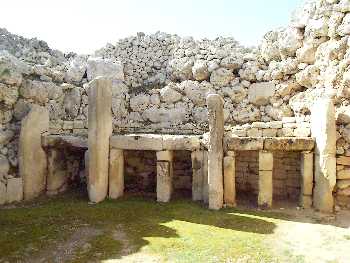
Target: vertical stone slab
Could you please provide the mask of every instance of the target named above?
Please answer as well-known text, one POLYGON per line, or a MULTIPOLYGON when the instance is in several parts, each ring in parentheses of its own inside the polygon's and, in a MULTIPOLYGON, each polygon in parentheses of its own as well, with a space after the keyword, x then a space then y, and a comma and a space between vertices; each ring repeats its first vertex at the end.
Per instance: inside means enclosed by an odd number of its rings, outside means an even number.
POLYGON ((198 150, 191 153, 192 167, 192 197, 193 201, 199 201, 203 200, 203 181, 204 177, 203 170, 203 151, 198 150))
POLYGON ((229 155, 224 157, 224 202, 227 207, 235 207, 236 205, 236 199, 235 178, 235 153, 231 151, 226 154, 229 155))
POLYGON ((19 202, 23 200, 23 183, 22 178, 10 178, 7 180, 6 201, 8 203, 19 202))
POLYGON ((313 153, 311 152, 302 152, 301 155, 301 164, 300 162, 301 168, 300 167, 301 175, 301 185, 300 200, 299 205, 305 208, 309 208, 312 206, 312 202, 313 180, 313 153))
POLYGON ((209 202, 209 193, 208 176, 208 151, 203 151, 203 164, 202 162, 203 168, 203 202, 206 204, 210 203, 209 202))
POLYGON ((272 178, 273 174, 273 155, 271 152, 261 151, 259 153, 259 185, 258 202, 258 206, 264 208, 268 208, 272 206, 273 194, 273 182, 272 178))
POLYGON ((50 148, 47 150, 48 162, 47 187, 46 188, 48 196, 49 195, 53 195, 57 194, 66 190, 68 185, 68 176, 66 163, 64 151, 57 149, 50 148))
POLYGON ((313 202, 314 208, 322 212, 333 212, 334 205, 333 190, 336 183, 336 140, 337 136, 336 133, 335 110, 333 102, 331 99, 319 99, 314 105, 311 111, 311 127, 312 135, 315 139, 316 143, 315 154, 315 168, 314 179, 315 183, 313 191, 313 202))
POLYGON ((6 203, 6 186, 5 182, 1 181, 1 178, 0 180, 0 205, 2 205, 6 203))
POLYGON ((115 149, 111 149, 110 152, 110 156, 109 177, 109 198, 114 199, 116 199, 123 196, 124 190, 124 152, 123 150, 115 149))
POLYGON ((47 109, 41 106, 33 105, 27 116, 22 121, 19 142, 19 150, 18 154, 19 162, 19 173, 23 180, 23 192, 25 201, 35 198, 45 191, 46 187, 47 163, 47 156, 41 144, 41 135, 49 130, 49 113, 47 109))
POLYGON ((216 210, 222 208, 223 204, 223 143, 224 123, 223 100, 219 95, 215 94, 209 94, 206 100, 208 108, 209 128, 208 158, 208 173, 209 195, 209 208, 216 210))
POLYGON ((112 96, 111 89, 112 83, 110 79, 100 77, 93 80, 89 83, 89 97, 88 120, 88 138, 89 160, 89 170, 88 185, 87 185, 90 201, 96 203, 103 201, 106 197, 108 192, 108 184, 109 152, 109 142, 112 131, 112 123, 111 100, 112 96))
POLYGON ((157 201, 160 202, 168 202, 170 201, 173 190, 173 152, 171 151, 160 151, 156 153, 157 159, 157 185, 156 189, 157 193, 157 201))

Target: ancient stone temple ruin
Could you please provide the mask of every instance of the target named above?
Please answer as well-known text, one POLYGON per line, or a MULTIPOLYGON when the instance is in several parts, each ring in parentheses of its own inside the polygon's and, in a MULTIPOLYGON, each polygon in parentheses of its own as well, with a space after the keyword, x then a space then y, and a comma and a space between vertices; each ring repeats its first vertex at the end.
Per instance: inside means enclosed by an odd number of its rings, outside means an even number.
POLYGON ((205 202, 212 209, 219 209, 225 206, 231 207, 249 200, 260 207, 269 208, 281 200, 325 212, 331 212, 336 208, 350 208, 350 2, 346 0, 312 0, 306 2, 292 17, 288 27, 268 32, 258 47, 246 48, 231 38, 204 39, 200 40, 157 32, 151 35, 141 33, 108 45, 91 55, 66 54, 49 48, 45 42, 14 35, 0 28, 0 204, 32 199, 42 194, 55 195, 63 192, 70 187, 82 187, 87 189, 89 201, 97 203, 107 198, 117 199, 128 192, 151 193, 160 202, 168 202, 178 195, 191 196, 192 200, 205 202))

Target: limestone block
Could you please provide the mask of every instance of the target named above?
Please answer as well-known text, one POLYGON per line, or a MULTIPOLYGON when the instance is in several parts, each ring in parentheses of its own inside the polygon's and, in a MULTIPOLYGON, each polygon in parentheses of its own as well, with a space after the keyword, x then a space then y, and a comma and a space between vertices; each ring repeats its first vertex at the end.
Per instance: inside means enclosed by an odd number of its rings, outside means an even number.
POLYGON ((307 209, 312 207, 312 196, 306 195, 301 195, 299 199, 299 205, 304 208, 307 209))
POLYGON ((89 97, 88 124, 89 128, 88 137, 89 161, 89 169, 88 190, 90 201, 97 203, 104 200, 108 192, 109 147, 109 143, 112 132, 112 122, 111 101, 112 95, 111 90, 112 82, 110 79, 102 78, 97 78, 89 83, 89 97))
POLYGON ((0 178, 7 175, 9 171, 10 167, 9 161, 8 160, 6 156, 0 155, 0 178))
POLYGON ((192 151, 196 150, 200 148, 200 138, 197 136, 171 135, 163 135, 162 138, 162 148, 165 150, 187 150, 192 151))
POLYGON ((111 149, 110 152, 109 176, 109 198, 116 199, 122 196, 123 196, 124 190, 124 154, 123 150, 115 149, 111 149))
POLYGON ((346 180, 337 180, 337 181, 336 185, 338 189, 344 189, 350 187, 350 179, 346 180))
POLYGON ((0 205, 2 205, 6 203, 6 186, 4 182, 0 181, 0 205))
POLYGON ((277 137, 275 138, 266 138, 264 141, 264 149, 270 151, 309 151, 313 150, 315 145, 315 141, 311 138, 289 138, 277 137))
POLYGON ((272 82, 263 82, 261 83, 255 83, 250 86, 248 90, 248 98, 249 102, 255 105, 260 106, 268 104, 269 100, 269 98, 273 96, 276 88, 274 83, 272 82))
POLYGON ((192 167, 192 198, 194 201, 198 201, 203 200, 203 181, 204 177, 203 170, 203 151, 195 151, 191 153, 192 167))
POLYGON ((276 137, 277 135, 277 129, 273 129, 269 128, 267 129, 263 129, 262 132, 262 136, 265 137, 276 137))
POLYGON ((238 137, 225 136, 224 141, 225 146, 226 150, 237 151, 241 151, 258 150, 262 150, 264 147, 264 139, 262 138, 252 138, 246 137, 236 138, 238 137))
POLYGON ((207 98, 208 113, 209 123, 209 132, 208 155, 208 173, 209 195, 209 208, 217 210, 223 207, 223 202, 223 145, 224 123, 223 100, 219 95, 215 94, 210 94, 207 98))
POLYGON ((206 204, 210 203, 209 202, 209 192, 208 175, 208 151, 204 151, 203 154, 203 164, 202 162, 203 168, 203 202, 206 204))
POLYGON ((298 127, 292 132, 294 132, 294 136, 297 137, 309 137, 311 133, 311 129, 306 127, 298 127))
POLYGON ((258 203, 259 207, 266 208, 268 208, 272 206, 273 189, 272 176, 272 171, 259 171, 259 184, 258 203))
POLYGON ((262 171, 272 171, 273 169, 273 153, 271 152, 260 151, 259 154, 259 170, 262 171))
POLYGON ((313 186, 313 153, 311 152, 305 152, 301 153, 301 195, 303 195, 312 196, 313 186))
POLYGON ((230 152, 228 156, 224 157, 224 202, 227 207, 234 207, 236 204, 236 199, 235 178, 235 159, 234 152, 230 152))
POLYGON ((106 59, 98 57, 90 57, 87 62, 87 77, 89 81, 90 81, 97 77, 104 77, 116 80, 124 80, 124 77, 123 66, 121 62, 112 60, 110 59, 106 59))
MULTIPOLYGON (((337 171, 337 179, 350 179, 350 170, 349 168, 345 168, 345 169, 337 171)), ((338 169, 338 166, 337 167, 338 169)))
POLYGON ((33 105, 29 113, 22 121, 19 142, 19 150, 18 154, 19 162, 19 171, 20 175, 23 179, 23 191, 25 200, 29 200, 38 196, 45 191, 46 187, 47 161, 47 156, 41 144, 41 135, 49 130, 49 113, 47 109, 39 106, 33 105))
POLYGON ((157 201, 160 202, 168 202, 170 201, 173 190, 173 152, 171 151, 160 151, 156 153, 157 157, 157 201))
POLYGON ((250 128, 252 129, 248 129, 247 132, 247 136, 250 137, 262 137, 262 130, 257 128, 250 128))
POLYGON ((47 187, 46 185, 47 194, 50 195, 54 195, 61 192, 65 191, 67 187, 68 181, 68 176, 66 163, 64 151, 50 148, 47 152, 48 162, 47 187))
POLYGON ((350 157, 346 156, 341 156, 336 159, 337 164, 341 165, 345 165, 350 166, 350 157))
POLYGON ((22 178, 9 178, 7 181, 6 200, 7 203, 19 202, 23 200, 23 183, 22 178))
POLYGON ((118 149, 131 150, 148 150, 161 151, 163 148, 163 142, 162 137, 161 135, 141 134, 131 134, 129 135, 113 135, 110 140, 111 147, 118 149))
POLYGON ((336 142, 337 134, 336 130, 335 111, 334 105, 332 99, 319 99, 314 105, 311 111, 311 125, 312 135, 315 139, 316 143, 315 154, 315 184, 313 198, 313 203, 315 208, 323 212, 332 212, 333 210, 334 202, 332 193, 336 182, 336 142))
POLYGON ((89 152, 87 149, 84 154, 84 164, 85 166, 84 173, 87 180, 87 184, 88 183, 89 175, 89 152))

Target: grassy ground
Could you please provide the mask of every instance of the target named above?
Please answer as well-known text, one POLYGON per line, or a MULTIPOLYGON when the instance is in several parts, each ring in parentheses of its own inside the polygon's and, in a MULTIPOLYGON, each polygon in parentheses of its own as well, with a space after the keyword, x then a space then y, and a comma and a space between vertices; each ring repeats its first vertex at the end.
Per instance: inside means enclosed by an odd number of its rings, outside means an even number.
MULTIPOLYGON (((81 194, 69 194, 59 197, 39 200, 34 203, 24 204, 12 209, 0 209, 0 262, 98 262, 111 259, 135 262, 274 262, 283 262, 272 253, 270 241, 275 231, 276 226, 286 219, 284 215, 268 212, 256 212, 233 209, 224 209, 220 211, 209 211, 200 204, 184 200, 177 200, 167 204, 159 204, 150 199, 135 197, 130 197, 115 201, 106 201, 97 205, 89 205, 85 196, 81 194), (138 259, 133 259, 132 255, 139 255, 138 259)), ((288 262, 304 262, 302 257, 293 257, 286 249, 284 253, 289 257, 288 262)))

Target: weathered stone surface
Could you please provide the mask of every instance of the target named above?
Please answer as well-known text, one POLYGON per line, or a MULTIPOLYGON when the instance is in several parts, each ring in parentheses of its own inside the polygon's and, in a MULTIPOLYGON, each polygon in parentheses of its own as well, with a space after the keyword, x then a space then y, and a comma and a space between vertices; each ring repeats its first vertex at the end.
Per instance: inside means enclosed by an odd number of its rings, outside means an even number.
POLYGON ((222 208, 223 204, 223 168, 222 170, 223 162, 223 145, 224 123, 223 102, 222 98, 218 95, 214 94, 210 94, 207 98, 208 111, 209 119, 209 133, 208 156, 208 173, 209 195, 209 208, 216 210, 222 208))
POLYGON ((260 151, 259 154, 259 170, 262 171, 272 171, 273 169, 273 153, 271 152, 260 151))
POLYGON ((22 62, 5 50, 1 50, 0 53, 0 82, 11 85, 15 85, 19 86, 22 82, 23 78, 22 75, 23 73, 27 73, 30 71, 28 65, 22 62))
POLYGON ((315 145, 315 141, 313 139, 309 138, 287 138, 279 137, 277 138, 265 138, 264 143, 264 148, 265 150, 274 151, 308 151, 313 150, 315 145))
POLYGON ((109 78, 115 80, 124 80, 124 77, 123 66, 121 62, 112 60, 110 59, 105 59, 98 57, 90 57, 87 61, 87 77, 89 81, 90 81, 97 77, 104 77, 109 78))
POLYGON ((109 165, 109 198, 116 199, 122 196, 123 196, 124 190, 124 154, 123 150, 116 149, 112 149, 110 150, 109 165))
POLYGON ((203 151, 203 164, 202 162, 203 170, 203 202, 206 204, 210 203, 209 202, 209 190, 208 173, 208 151, 203 151))
POLYGON ((259 186, 258 201, 258 205, 262 208, 268 208, 272 206, 273 189, 272 176, 272 171, 259 171, 259 186))
POLYGON ((69 61, 68 67, 67 71, 65 75, 65 80, 68 82, 73 82, 78 83, 82 80, 87 68, 87 57, 85 56, 80 56, 78 55, 69 61))
POLYGON ((172 85, 167 85, 169 86, 166 86, 160 90, 160 95, 161 101, 168 103, 173 103, 178 101, 182 99, 182 94, 177 91, 170 86, 172 85))
POLYGON ((54 195, 62 192, 66 190, 68 185, 68 179, 67 167, 65 158, 65 154, 62 150, 52 149, 48 149, 47 154, 48 164, 47 183, 46 188, 48 196, 49 195, 54 195))
POLYGON ((6 203, 6 187, 5 183, 0 180, 0 205, 2 205, 6 203))
POLYGON ((308 209, 312 207, 313 199, 312 201, 312 196, 306 195, 301 195, 299 199, 299 205, 305 209, 308 209))
POLYGON ((234 78, 232 71, 224 68, 219 68, 211 73, 210 79, 210 83, 217 86, 227 86, 234 78))
POLYGON ((313 160, 313 153, 311 152, 305 152, 301 153, 301 169, 300 167, 301 173, 301 195, 306 196, 312 196, 313 188, 313 169, 314 165, 313 160))
POLYGON ((46 154, 41 145, 41 135, 49 130, 49 114, 46 108, 34 105, 29 113, 22 121, 19 143, 19 151, 18 155, 19 161, 19 171, 20 175, 23 179, 24 199, 29 200, 36 197, 45 191, 46 184, 47 162, 46 154))
POLYGON ((262 83, 255 83, 250 86, 248 90, 248 98, 249 102, 255 105, 259 106, 268 104, 269 100, 269 98, 273 96, 276 88, 274 83, 270 82, 264 82, 262 83))
POLYGON ((80 149, 87 149, 88 147, 88 140, 86 137, 69 135, 59 135, 43 133, 41 141, 42 141, 42 146, 46 148, 56 148, 65 149, 70 148, 75 149, 73 148, 80 149))
POLYGON ((22 178, 9 178, 7 181, 6 200, 7 203, 19 202, 23 200, 23 183, 22 178))
POLYGON ((349 168, 345 168, 345 169, 338 171, 337 172, 337 179, 350 179, 350 170, 349 168))
POLYGON ((338 189, 344 189, 350 187, 350 179, 346 180, 337 180, 337 181, 336 185, 338 189))
POLYGON ((203 200, 203 182, 204 178, 203 163, 203 151, 198 150, 196 151, 191 152, 192 170, 192 200, 195 201, 199 201, 203 200))
POLYGON ((160 151, 156 153, 157 157, 157 201, 160 202, 168 202, 170 201, 173 190, 173 152, 169 151, 160 151))
POLYGON ((187 150, 192 151, 196 150, 200 148, 200 140, 198 136, 175 135, 174 135, 163 135, 162 138, 162 148, 165 150, 187 150))
POLYGON ((208 79, 209 77, 208 65, 207 65, 206 61, 200 60, 197 61, 196 60, 192 68, 192 71, 194 79, 200 81, 208 79))
POLYGON ((112 94, 111 89, 112 83, 110 79, 104 78, 97 78, 89 83, 89 113, 88 122, 89 130, 88 137, 89 159, 88 193, 91 202, 97 203, 104 200, 108 192, 109 143, 112 132, 112 124, 111 101, 112 94))
POLYGON ((225 136, 224 141, 226 150, 237 151, 259 150, 262 150, 264 146, 264 140, 263 138, 259 138, 239 137, 235 137, 225 136))
POLYGON ((66 115, 72 118, 74 118, 78 115, 81 104, 81 96, 79 88, 76 87, 71 89, 65 94, 64 101, 64 108, 66 115))
POLYGON ((315 184, 313 194, 313 203, 315 208, 323 212, 332 212, 333 210, 334 202, 332 193, 336 182, 336 135, 335 112, 333 101, 325 99, 324 100, 320 100, 315 104, 311 113, 312 136, 315 137, 316 142, 315 155, 315 184))
POLYGON ((9 161, 8 160, 5 156, 1 155, 0 156, 0 179, 8 174, 10 167, 9 161))
POLYGON ((111 147, 118 149, 131 150, 148 150, 161 151, 163 148, 163 142, 162 137, 161 135, 151 134, 131 134, 127 135, 113 135, 110 140, 110 143, 111 147))
POLYGON ((224 156, 224 165, 223 163, 224 169, 224 202, 227 207, 232 207, 236 206, 236 197, 235 176, 235 156, 234 152, 227 152, 228 156, 224 156))

